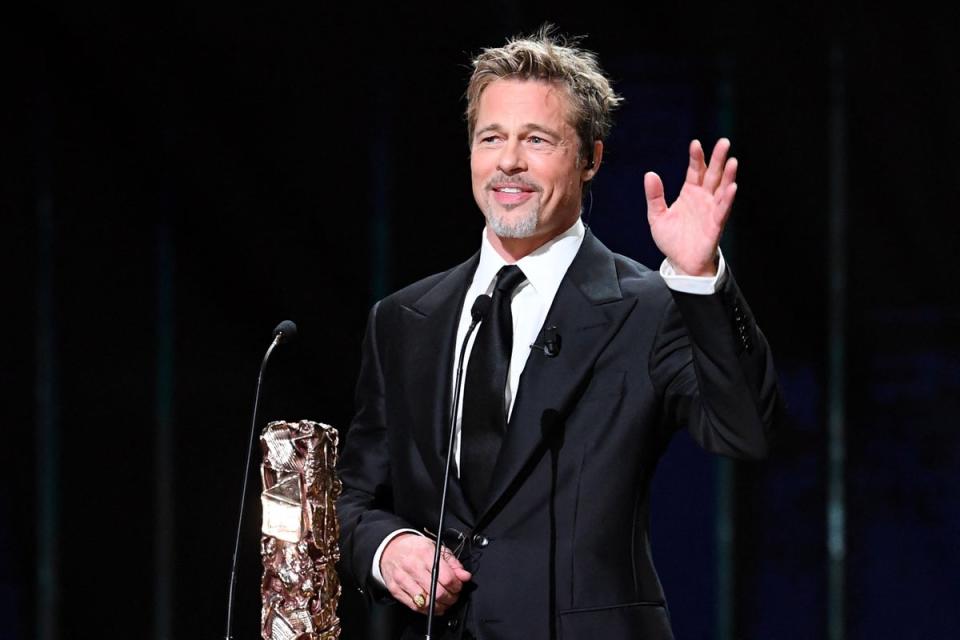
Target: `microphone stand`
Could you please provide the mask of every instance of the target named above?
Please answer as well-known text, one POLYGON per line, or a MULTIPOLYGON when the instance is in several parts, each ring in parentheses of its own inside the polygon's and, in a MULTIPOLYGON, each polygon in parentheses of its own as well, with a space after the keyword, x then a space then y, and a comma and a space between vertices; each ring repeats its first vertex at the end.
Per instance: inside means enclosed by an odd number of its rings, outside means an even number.
POLYGON ((249 471, 256 428, 262 381, 268 361, 274 349, 282 342, 292 339, 296 331, 295 325, 286 321, 275 329, 273 339, 265 354, 260 366, 256 389, 252 420, 245 465, 237 529, 231 569, 228 599, 225 640, 232 640, 233 606, 235 598, 237 573, 237 566, 240 543, 242 521, 247 490, 249 471))
POLYGON ((435 605, 435 600, 442 546, 442 540, 446 511, 446 505, 453 451, 457 412, 461 390, 462 374, 466 349, 470 337, 475 329, 482 320, 490 306, 491 298, 487 295, 480 295, 475 301, 471 311, 473 320, 466 333, 461 347, 457 370, 450 416, 450 425, 440 508, 439 520, 436 531, 437 537, 431 573, 425 640, 431 640, 435 605))

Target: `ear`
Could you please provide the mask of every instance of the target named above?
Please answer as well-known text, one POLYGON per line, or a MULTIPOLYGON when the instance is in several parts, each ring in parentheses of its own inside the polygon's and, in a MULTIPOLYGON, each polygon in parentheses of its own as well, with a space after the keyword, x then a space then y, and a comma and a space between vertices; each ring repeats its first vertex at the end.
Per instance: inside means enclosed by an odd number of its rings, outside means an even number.
POLYGON ((603 143, 599 140, 595 140, 593 144, 593 151, 591 156, 588 156, 588 161, 584 167, 582 173, 582 182, 588 182, 594 178, 601 164, 603 153, 603 143))

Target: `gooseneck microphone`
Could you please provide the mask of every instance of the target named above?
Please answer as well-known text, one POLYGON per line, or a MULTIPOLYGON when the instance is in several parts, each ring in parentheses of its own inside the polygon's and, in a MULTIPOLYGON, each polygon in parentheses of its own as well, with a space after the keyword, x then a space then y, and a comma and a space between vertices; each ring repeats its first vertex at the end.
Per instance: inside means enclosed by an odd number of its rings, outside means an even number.
POLYGON ((286 344, 291 342, 297 337, 297 327, 295 323, 289 320, 284 320, 274 329, 273 334, 275 341, 279 344, 286 344))
POLYGON ((492 301, 490 295, 482 294, 476 298, 471 309, 472 321, 464 337, 460 350, 450 414, 449 432, 438 524, 436 529, 437 539, 432 567, 429 594, 429 604, 427 613, 426 640, 431 639, 435 605, 435 601, 438 578, 445 518, 448 488, 452 461, 457 412, 459 401, 466 348, 472 333, 489 312, 492 301))
POLYGON ((272 342, 267 349, 261 364, 257 381, 249 441, 244 470, 239 514, 231 570, 228 598, 225 640, 232 640, 233 607, 235 596, 238 559, 242 522, 248 482, 249 471, 256 428, 258 409, 260 399, 262 382, 267 363, 273 351, 278 345, 291 342, 297 336, 297 327, 291 320, 284 320, 274 329, 272 342))

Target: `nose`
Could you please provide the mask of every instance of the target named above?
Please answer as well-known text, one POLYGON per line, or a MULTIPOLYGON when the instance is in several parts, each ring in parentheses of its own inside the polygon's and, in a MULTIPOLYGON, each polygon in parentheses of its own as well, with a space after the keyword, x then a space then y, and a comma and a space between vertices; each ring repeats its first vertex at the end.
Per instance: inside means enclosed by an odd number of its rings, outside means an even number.
POLYGON ((526 170, 526 165, 521 146, 518 140, 512 138, 504 145, 498 158, 498 169, 503 173, 507 175, 512 175, 526 170))

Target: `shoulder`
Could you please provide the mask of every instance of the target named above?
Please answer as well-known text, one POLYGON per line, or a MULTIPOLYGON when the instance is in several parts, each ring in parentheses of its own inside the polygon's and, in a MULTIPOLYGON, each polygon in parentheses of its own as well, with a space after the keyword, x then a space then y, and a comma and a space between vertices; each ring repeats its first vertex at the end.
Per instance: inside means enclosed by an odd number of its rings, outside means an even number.
POLYGON ((640 298, 652 302, 669 303, 670 292, 658 270, 652 269, 640 262, 627 256, 613 252, 591 233, 584 239, 584 257, 595 265, 602 265, 603 268, 590 268, 590 278, 615 278, 621 294, 623 298, 640 298))
POLYGON ((379 303, 384 306, 409 305, 414 303, 425 295, 454 271, 456 267, 444 271, 440 272, 424 277, 397 290, 383 298, 379 303))
POLYGON ((673 306, 673 300, 670 290, 658 270, 652 269, 641 263, 628 257, 613 253, 622 293, 625 299, 635 299, 640 307, 652 312, 662 313, 664 310, 673 306))
POLYGON ((386 296, 375 305, 374 310, 378 316, 386 315, 390 316, 405 308, 424 314, 429 313, 438 306, 456 296, 462 296, 466 290, 477 264, 479 252, 464 262, 444 271, 424 277, 386 296))

